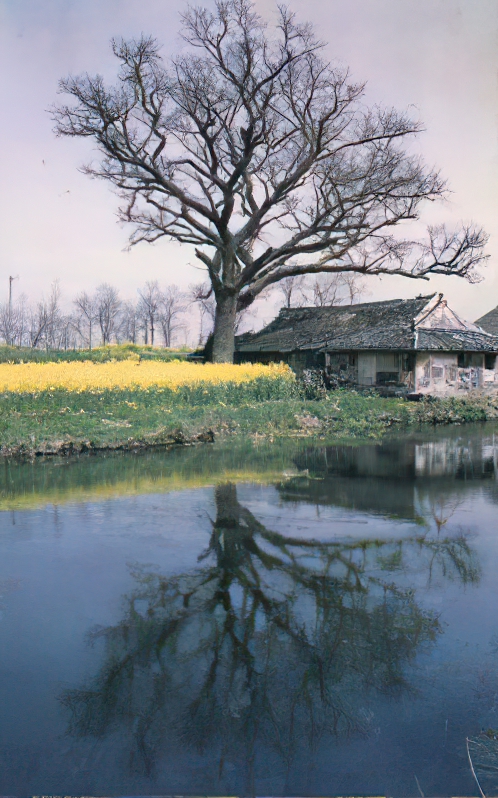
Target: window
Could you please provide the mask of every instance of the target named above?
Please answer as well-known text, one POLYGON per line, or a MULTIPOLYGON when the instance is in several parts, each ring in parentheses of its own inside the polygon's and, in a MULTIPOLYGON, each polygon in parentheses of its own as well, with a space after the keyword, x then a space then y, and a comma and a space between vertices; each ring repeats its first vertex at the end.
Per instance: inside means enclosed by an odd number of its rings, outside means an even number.
POLYGON ((485 356, 485 369, 490 370, 494 370, 495 368, 496 358, 496 354, 486 353, 485 356))

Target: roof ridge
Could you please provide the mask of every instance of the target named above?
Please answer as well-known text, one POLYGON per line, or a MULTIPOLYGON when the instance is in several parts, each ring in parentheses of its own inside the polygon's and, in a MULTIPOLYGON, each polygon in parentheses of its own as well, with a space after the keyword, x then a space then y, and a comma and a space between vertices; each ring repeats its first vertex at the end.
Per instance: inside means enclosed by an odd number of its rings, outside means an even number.
POLYGON ((428 301, 436 296, 437 292, 427 295, 420 295, 414 298, 402 299, 379 300, 377 301, 361 303, 356 303, 348 305, 338 305, 316 306, 312 305, 290 308, 284 307, 279 310, 279 315, 284 315, 288 313, 292 314, 304 311, 314 311, 345 310, 349 310, 391 304, 406 304, 417 301, 428 301))

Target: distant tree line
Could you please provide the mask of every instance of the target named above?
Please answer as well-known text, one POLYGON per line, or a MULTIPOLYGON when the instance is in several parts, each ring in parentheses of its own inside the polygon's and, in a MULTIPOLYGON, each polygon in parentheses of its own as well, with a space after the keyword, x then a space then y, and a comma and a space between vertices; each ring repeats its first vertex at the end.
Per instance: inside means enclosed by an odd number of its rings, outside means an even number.
POLYGON ((71 302, 69 307, 63 306, 59 281, 52 284, 48 298, 43 297, 31 303, 23 293, 14 301, 10 300, 0 305, 0 338, 6 345, 53 349, 87 348, 124 342, 170 346, 185 342, 188 313, 194 303, 193 290, 186 293, 173 284, 162 288, 157 281, 148 281, 138 292, 137 301, 123 300, 118 289, 105 281, 92 292, 82 291, 71 302))
MULTIPOLYGON (((93 292, 81 291, 68 306, 63 305, 59 281, 55 280, 48 296, 31 303, 24 294, 0 304, 0 340, 6 345, 48 349, 91 349, 95 347, 124 342, 172 347, 185 344, 202 346, 213 331, 216 313, 216 303, 209 282, 192 285, 185 292, 173 283, 162 288, 157 280, 148 281, 137 292, 137 301, 123 300, 118 289, 107 282, 101 283, 93 292)), ((314 277, 306 276, 290 277, 281 281, 276 289, 261 298, 273 300, 277 307, 328 306, 338 304, 352 304, 359 301, 365 288, 356 275, 321 274, 314 277)), ((242 322, 247 329, 251 317, 255 316, 255 309, 251 308, 237 314, 236 331, 240 329, 242 322)))

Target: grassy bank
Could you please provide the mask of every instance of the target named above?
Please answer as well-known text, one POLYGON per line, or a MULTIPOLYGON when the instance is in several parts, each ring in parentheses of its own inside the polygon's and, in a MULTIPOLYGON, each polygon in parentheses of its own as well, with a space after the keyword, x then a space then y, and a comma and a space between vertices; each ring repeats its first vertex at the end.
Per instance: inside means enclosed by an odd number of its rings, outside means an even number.
POLYGON ((89 349, 48 350, 26 347, 0 345, 0 364, 5 363, 16 364, 58 362, 63 363, 89 361, 97 363, 103 363, 126 360, 149 360, 161 362, 170 362, 176 360, 183 360, 191 349, 170 349, 136 344, 126 344, 102 346, 89 349))
POLYGON ((176 387, 121 388, 74 391, 60 388, 35 392, 0 392, 0 454, 6 456, 66 453, 106 449, 130 449, 149 446, 206 441, 234 436, 241 436, 271 440, 279 437, 364 438, 379 438, 392 428, 407 428, 425 424, 444 424, 482 421, 498 417, 498 400, 490 397, 474 397, 427 400, 417 403, 342 390, 331 392, 323 399, 307 399, 300 385, 291 380, 261 377, 245 382, 198 383, 176 387))

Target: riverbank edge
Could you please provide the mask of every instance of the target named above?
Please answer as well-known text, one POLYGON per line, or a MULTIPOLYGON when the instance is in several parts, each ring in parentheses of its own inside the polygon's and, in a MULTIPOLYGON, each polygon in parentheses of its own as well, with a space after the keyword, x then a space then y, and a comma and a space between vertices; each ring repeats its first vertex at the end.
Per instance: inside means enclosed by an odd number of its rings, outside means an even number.
POLYGON ((341 389, 329 392, 321 398, 307 399, 296 397, 228 403, 221 401, 198 404, 165 404, 164 394, 145 391, 72 392, 64 390, 34 394, 0 394, 0 457, 33 459, 38 457, 67 456, 99 452, 126 451, 194 445, 245 437, 254 441, 272 441, 278 438, 312 438, 337 442, 349 440, 380 440, 389 430, 487 421, 498 418, 498 396, 479 394, 445 398, 430 397, 418 402, 341 389))
POLYGON ((125 441, 110 442, 106 444, 96 443, 90 440, 76 440, 66 439, 49 441, 41 446, 31 446, 22 442, 12 445, 0 445, 0 458, 15 459, 35 459, 39 457, 67 457, 85 454, 92 454, 160 449, 167 449, 173 447, 189 446, 215 442, 215 436, 211 430, 202 431, 188 438, 179 430, 169 435, 153 440, 129 439, 125 441))

